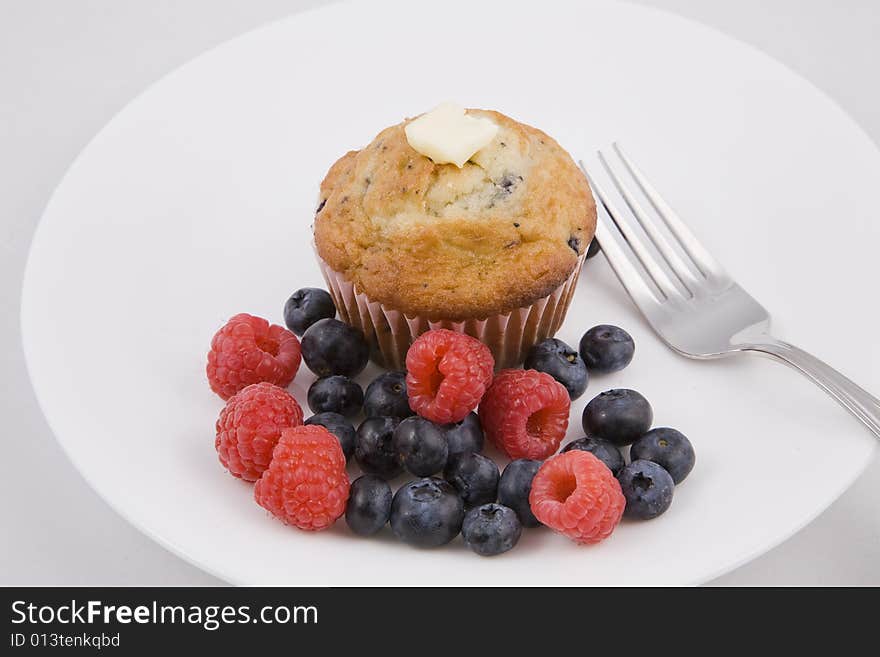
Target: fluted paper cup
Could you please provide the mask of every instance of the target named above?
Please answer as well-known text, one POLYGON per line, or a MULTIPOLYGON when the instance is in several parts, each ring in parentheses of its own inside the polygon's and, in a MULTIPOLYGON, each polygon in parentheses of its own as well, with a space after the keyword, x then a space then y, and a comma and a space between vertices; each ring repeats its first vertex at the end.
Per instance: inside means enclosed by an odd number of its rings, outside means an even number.
POLYGON ((407 350, 414 340, 422 333, 432 329, 443 328, 461 332, 476 338, 488 346, 494 357, 497 368, 513 367, 521 363, 533 345, 555 334, 562 324, 570 304, 585 255, 580 256, 575 268, 566 281, 550 294, 527 306, 518 308, 507 313, 459 321, 407 316, 403 313, 371 299, 344 276, 334 270, 316 253, 319 265, 337 309, 340 319, 362 330, 370 343, 372 359, 387 369, 404 370, 407 350))

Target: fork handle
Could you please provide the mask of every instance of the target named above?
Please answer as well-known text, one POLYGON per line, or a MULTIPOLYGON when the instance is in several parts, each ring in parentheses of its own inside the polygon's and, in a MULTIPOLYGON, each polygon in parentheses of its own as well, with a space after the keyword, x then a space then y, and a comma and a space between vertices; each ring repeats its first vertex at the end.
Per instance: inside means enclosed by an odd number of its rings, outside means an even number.
POLYGON ((803 350, 788 343, 767 336, 759 342, 740 345, 741 349, 767 355, 797 370, 806 376, 824 390, 864 424, 874 435, 880 438, 880 400, 822 361, 803 350))

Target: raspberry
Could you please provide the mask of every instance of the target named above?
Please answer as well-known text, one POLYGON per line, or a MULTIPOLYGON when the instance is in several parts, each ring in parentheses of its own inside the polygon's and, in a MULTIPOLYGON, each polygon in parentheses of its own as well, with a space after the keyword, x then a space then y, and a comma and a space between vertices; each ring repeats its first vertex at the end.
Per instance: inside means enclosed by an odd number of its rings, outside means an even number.
POLYGON ((216 422, 216 435, 215 444, 221 463, 235 476, 251 482, 257 480, 270 463, 273 451, 283 429, 302 425, 303 413, 295 398, 280 387, 265 382, 250 385, 229 399, 216 422))
POLYGON ((533 479, 529 500, 532 512, 539 521, 579 543, 596 543, 608 537, 620 521, 626 502, 619 483, 608 468, 591 453, 577 450, 573 450, 552 457, 541 466, 533 479))
POLYGON ((494 360, 488 347, 472 337, 446 329, 435 329, 422 334, 411 344, 406 357, 407 378, 406 384, 410 407, 419 415, 433 422, 443 424, 459 422, 477 405, 491 382, 494 368, 494 360))
POLYGON ((242 313, 231 318, 213 337, 207 359, 207 375, 211 389, 225 400, 251 384, 265 381, 285 388, 293 379, 301 363, 301 353, 299 341, 293 333, 278 325, 270 325, 267 320, 242 313))
POLYGON ((548 374, 532 370, 510 369, 499 371, 480 404, 478 413, 485 435, 511 459, 544 459, 556 451, 567 430, 570 406, 570 398, 566 389, 548 374))
POLYGON ((319 425, 304 425, 282 430, 280 439, 274 449, 271 463, 255 484, 254 495, 256 502, 284 522, 305 530, 313 531, 327 528, 344 513, 349 493, 349 482, 346 470, 346 460, 337 438, 325 428, 319 425))

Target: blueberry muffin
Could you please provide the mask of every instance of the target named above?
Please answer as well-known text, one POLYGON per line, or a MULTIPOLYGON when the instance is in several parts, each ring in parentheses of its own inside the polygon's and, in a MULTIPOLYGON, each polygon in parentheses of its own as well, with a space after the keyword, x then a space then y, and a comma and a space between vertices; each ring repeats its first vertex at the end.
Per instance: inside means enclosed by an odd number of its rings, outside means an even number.
POLYGON ((400 368, 408 344, 422 331, 442 326, 466 332, 487 342, 501 367, 517 363, 532 344, 554 333, 562 322, 580 265, 595 231, 596 209, 587 181, 566 151, 545 133, 493 111, 467 110, 467 115, 491 121, 497 128, 490 141, 461 166, 437 162, 415 150, 407 139, 406 127, 412 118, 384 130, 364 149, 347 153, 332 166, 321 184, 320 201, 314 224, 315 249, 342 318, 363 329, 372 342, 379 361, 400 368))

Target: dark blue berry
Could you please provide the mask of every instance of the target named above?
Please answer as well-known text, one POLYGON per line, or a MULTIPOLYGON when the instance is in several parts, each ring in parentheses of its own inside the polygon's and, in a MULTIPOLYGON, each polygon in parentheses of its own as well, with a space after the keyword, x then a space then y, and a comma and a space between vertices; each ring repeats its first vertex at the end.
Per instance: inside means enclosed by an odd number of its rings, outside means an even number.
POLYGON ((625 465, 624 457, 620 451, 614 444, 607 440, 601 438, 585 436, 566 445, 561 451, 566 452, 572 450, 578 450, 590 452, 606 465, 616 477, 625 465))
POLYGON ((322 319, 335 317, 336 309, 331 296, 327 291, 317 288, 303 288, 296 291, 286 302, 284 308, 284 320, 288 329, 300 337, 313 324, 322 319))
POLYGON ((366 473, 376 475, 385 479, 392 479, 403 471, 393 443, 394 430, 400 421, 398 418, 384 417, 367 418, 357 429, 354 455, 362 470, 366 473))
POLYGON ((329 318, 319 320, 308 328, 303 335, 301 345, 303 359, 310 370, 320 377, 339 375, 354 377, 365 368, 369 358, 369 347, 361 331, 336 319, 329 318))
POLYGON ((674 484, 672 477, 663 467, 651 461, 641 460, 636 460, 624 467, 618 479, 626 501, 624 513, 626 517, 637 519, 652 519, 664 513, 670 506, 673 498, 674 484))
POLYGON ((308 389, 307 398, 308 404, 311 410, 316 413, 329 412, 337 413, 347 417, 355 416, 361 409, 363 402, 363 391, 360 385, 345 376, 335 375, 315 380, 308 389))
POLYGON ((476 553, 482 556, 494 556, 510 550, 517 544, 522 532, 522 526, 516 514, 511 508, 495 503, 490 503, 473 508, 465 516, 462 528, 462 535, 466 545, 476 553))
POLYGON ((676 484, 681 483, 693 469, 695 462, 695 453, 691 443, 685 435, 675 429, 663 427, 650 430, 632 444, 630 453, 632 460, 646 460, 654 462, 663 467, 670 475, 676 484))
POLYGON ((624 446, 631 443, 648 431, 653 420, 653 411, 648 401, 637 391, 626 389, 616 389, 601 393, 587 404, 583 412, 582 421, 584 432, 588 435, 606 439, 618 446, 624 446))
POLYGON ((392 492, 388 483, 375 475, 363 475, 354 481, 351 485, 345 513, 346 522, 353 532, 362 536, 372 535, 379 531, 388 521, 392 503, 392 492))
POLYGON ((463 502, 450 484, 438 478, 426 478, 413 481, 399 488, 394 496, 391 509, 390 521, 393 532, 401 540, 409 544, 420 547, 435 547, 448 543, 460 532, 464 514, 463 502))
POLYGON ((549 374, 566 388, 572 400, 581 396, 587 388, 588 380, 588 371, 578 352, 562 341, 554 338, 549 338, 533 346, 529 351, 524 364, 524 368, 540 371, 549 374))
POLYGON ((407 418, 400 422, 394 431, 394 445, 401 463, 405 469, 416 476, 423 477, 429 476, 442 470, 447 462, 448 450, 446 438, 441 428, 437 425, 423 418, 415 416, 407 418))
POLYGON ((496 194, 498 196, 502 196, 511 194, 518 183, 522 181, 524 176, 506 173, 496 185, 499 188, 496 194))
POLYGON ((314 415, 306 420, 303 424, 310 425, 319 425, 326 428, 337 437, 339 441, 346 459, 350 459, 354 451, 355 445, 356 432, 352 424, 343 415, 333 412, 322 412, 314 415))
POLYGON ((406 384, 406 372, 398 371, 382 373, 367 386, 364 397, 364 412, 367 417, 382 416, 398 417, 402 419, 414 415, 409 405, 406 384))
POLYGON ((635 348, 633 339, 627 332, 620 328, 612 325, 599 325, 590 329, 582 336, 579 346, 580 355, 590 372, 600 374, 606 374, 624 369, 633 359, 635 348))
POLYGON ((465 504, 468 508, 496 501, 500 476, 498 467, 493 460, 480 454, 471 453, 462 455, 451 462, 444 471, 444 478, 455 487, 465 504))
POLYGON ((471 411, 463 420, 457 423, 442 425, 448 444, 448 462, 450 463, 456 458, 468 453, 479 453, 483 450, 484 436, 478 415, 471 411))
POLYGON ((530 507, 529 498, 533 478, 542 464, 541 460, 517 459, 510 462, 505 468, 500 478, 498 489, 498 499, 499 503, 513 509, 524 527, 536 527, 541 524, 533 514, 530 507))
POLYGON ((586 259, 590 259, 597 255, 601 249, 601 248, 597 239, 593 238, 590 243, 586 255, 586 259))

